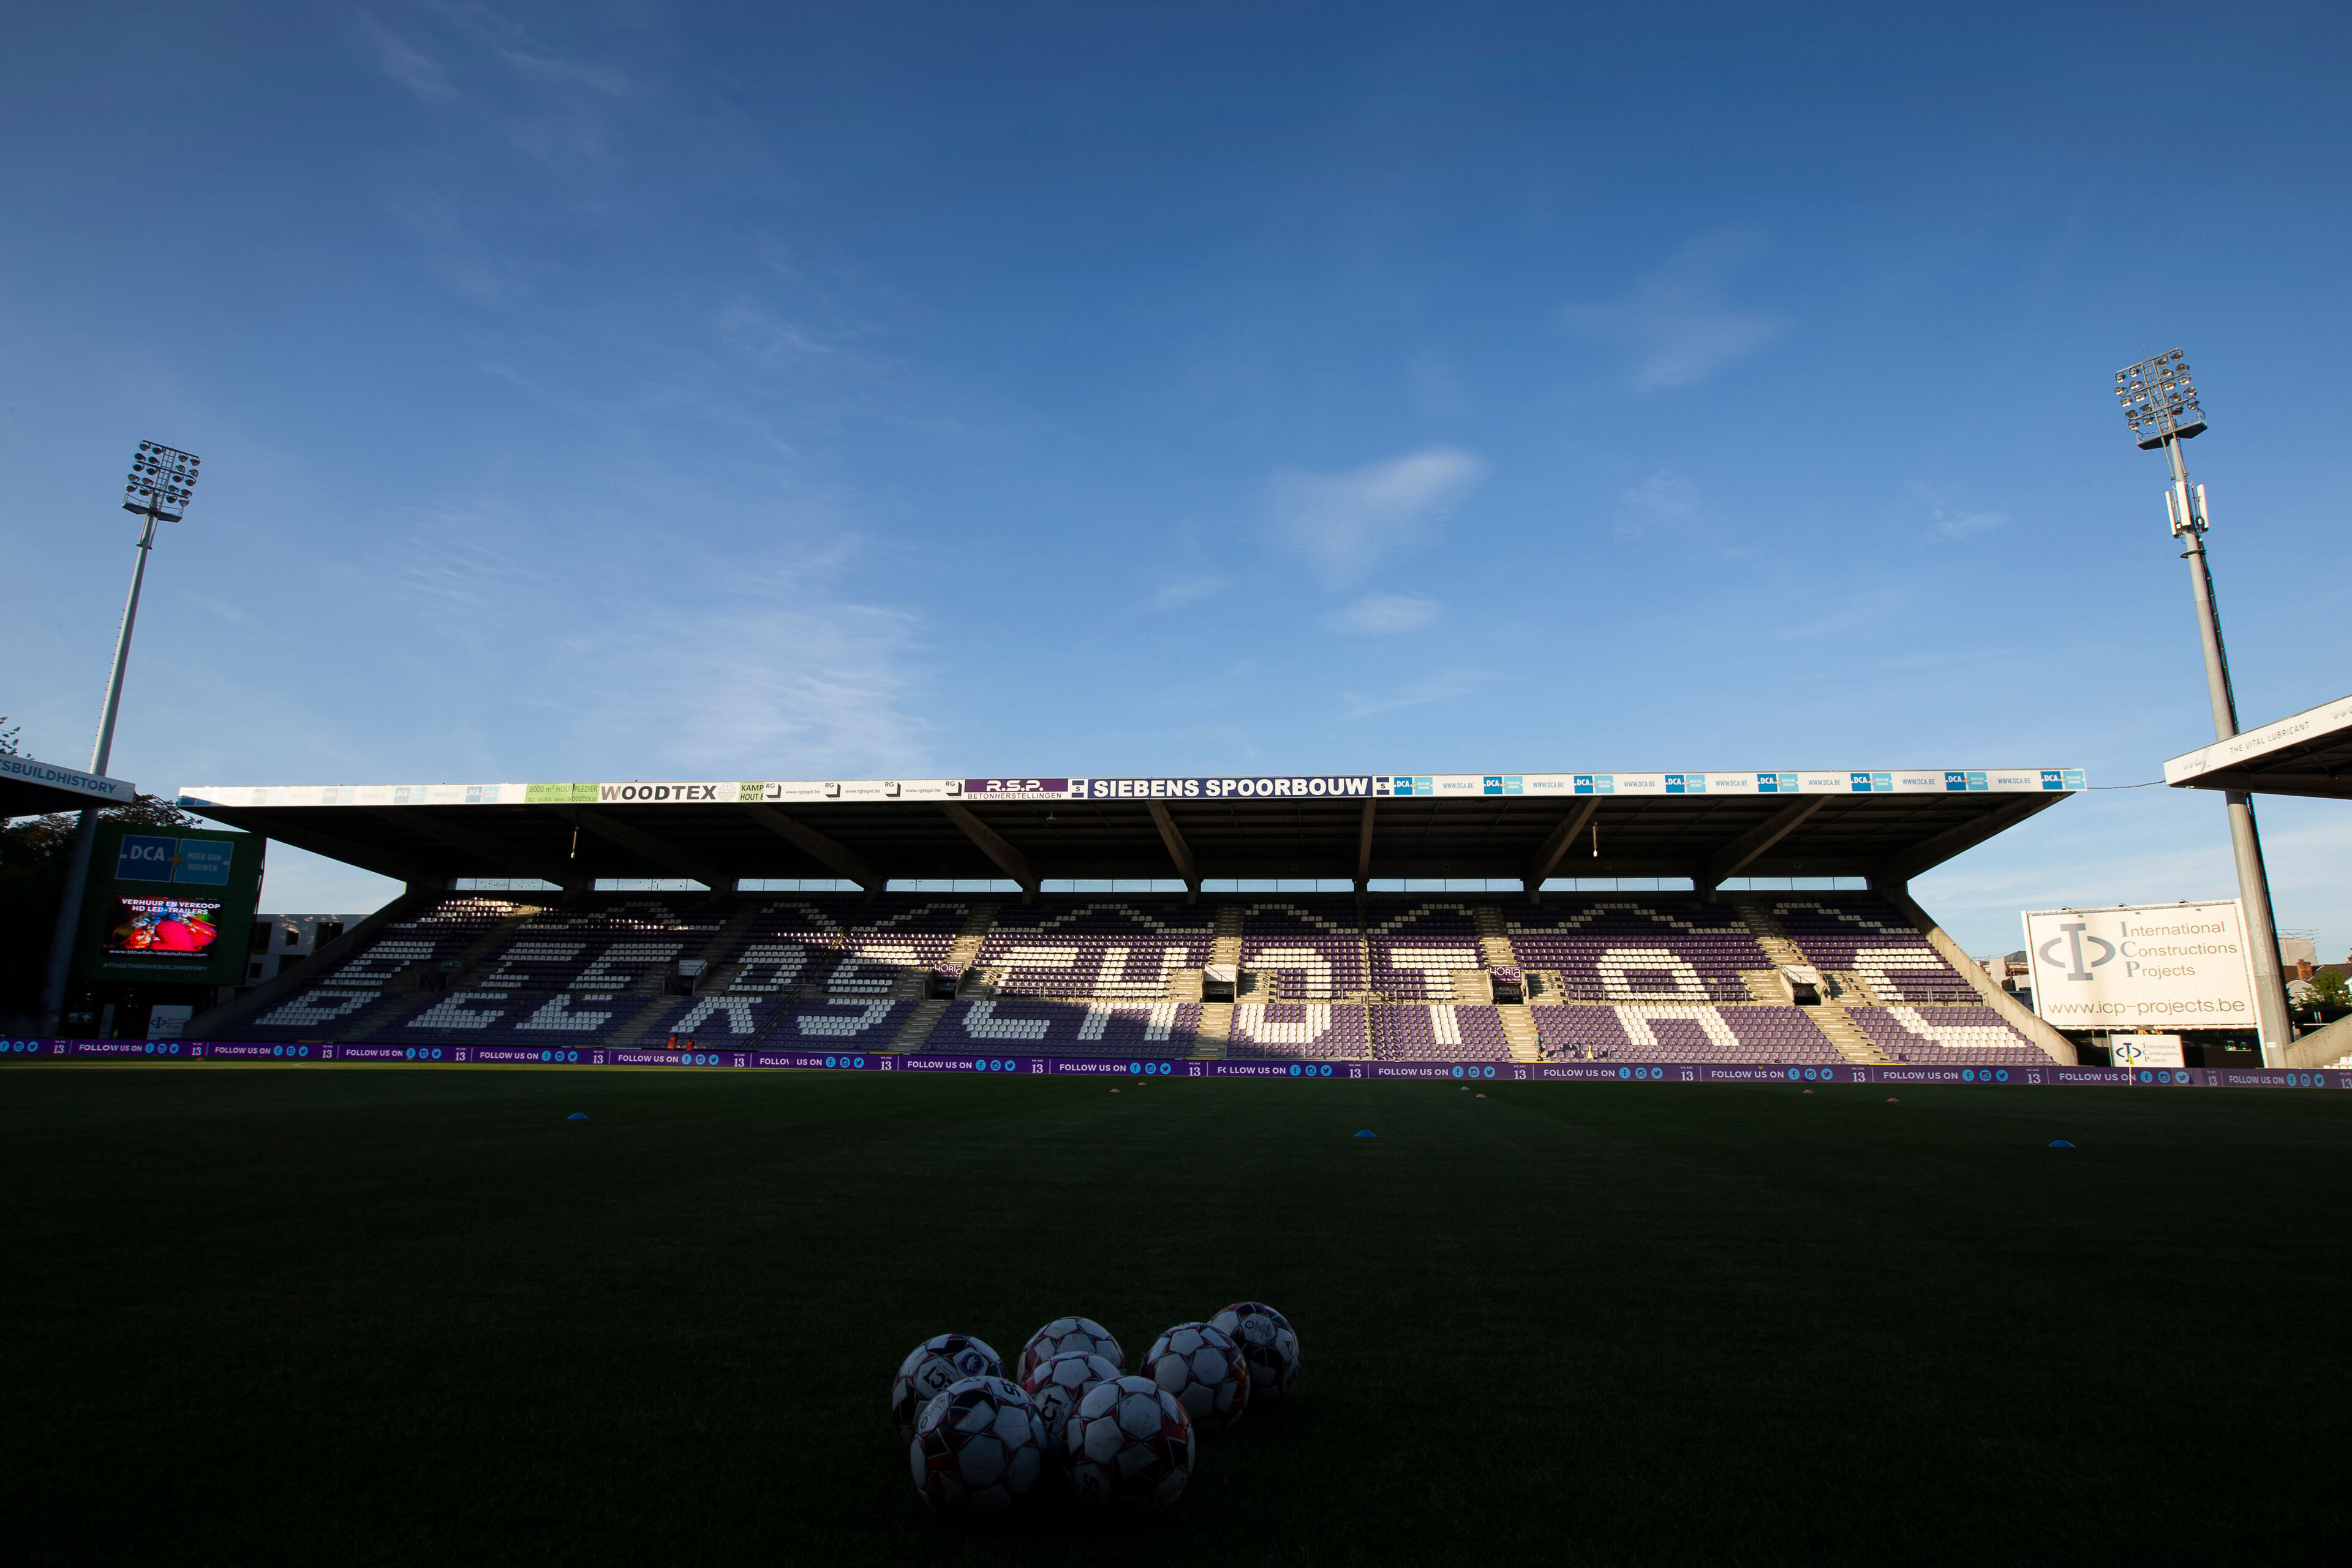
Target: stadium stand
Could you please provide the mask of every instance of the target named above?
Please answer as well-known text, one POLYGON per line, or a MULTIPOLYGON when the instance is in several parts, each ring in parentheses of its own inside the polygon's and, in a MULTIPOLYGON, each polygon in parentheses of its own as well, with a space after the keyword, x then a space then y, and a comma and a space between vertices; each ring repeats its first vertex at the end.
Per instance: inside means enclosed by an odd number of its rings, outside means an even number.
POLYGON ((1360 1059, 1370 1056, 1365 1007, 1360 1004, 1307 1002, 1244 1003, 1234 1006, 1226 1055, 1236 1058, 1319 1059, 1360 1059))
POLYGON ((1001 973, 999 993, 1032 996, 1160 998, 1167 994, 1171 974, 1180 970, 1199 968, 1207 962, 1214 935, 1213 910, 1172 900, 1090 900, 1066 908, 1014 905, 1001 909, 974 961, 979 969, 1001 973))
POLYGON ((1815 899, 1777 900, 1769 906, 1778 923, 1819 969, 1855 973, 1876 996, 1889 1002, 1969 1003, 1978 1000, 1973 988, 1937 954, 1892 905, 1874 900, 1815 899))
POLYGON ((1381 1059, 1507 1060, 1512 1057, 1498 1012, 1493 1005, 1441 1004, 1433 1005, 1391 1005, 1370 1009, 1373 1056, 1381 1059))
POLYGON ((1763 1005, 1717 1007, 1702 1004, 1648 1003, 1609 1006, 1572 1005, 1535 1009, 1534 1016, 1544 1056, 1551 1059, 1593 1058, 1640 1061, 1836 1063, 1844 1058, 1801 1007, 1763 1005))
POLYGON ((1244 908, 1241 969, 1262 977, 1259 1000, 1327 1000, 1360 996, 1367 988, 1364 939, 1355 901, 1349 895, 1299 895, 1285 900, 1252 903, 1244 908))
POLYGON ((1164 1001, 1148 1004, 1100 1001, 1083 1004, 1014 997, 959 1002, 948 1009, 925 1041, 926 1049, 983 1054, 1010 1051, 1047 1055, 1133 1055, 1157 1058, 1191 1056, 1195 1048, 1202 1005, 1164 1001))
POLYGON ((1776 899, 1753 931, 1737 908, 1686 895, 1553 899, 1540 907, 1459 898, 1317 895, 1189 904, 1172 897, 1046 897, 1033 902, 855 896, 577 895, 546 907, 457 893, 427 903, 239 1029, 238 1037, 446 1045, 836 1047, 965 1053, 1404 1060, 1596 1059, 1807 1064, 1847 1060, 2009 1065, 2051 1059, 1980 999, 1891 904, 1861 895, 1776 899), (1790 957, 1859 979, 1867 994, 1806 1008, 1767 1000, 1773 967, 1790 957), (1217 952, 1237 957, 1244 978, 1238 1003, 1200 1002, 1200 973, 1217 952), (1769 954, 1757 934, 1776 923, 1786 942, 1769 954))
POLYGON ((1451 1002, 1455 995, 1453 975, 1457 972, 1476 972, 1486 967, 1475 920, 1469 906, 1455 902, 1412 900, 1400 903, 1382 900, 1368 908, 1365 922, 1370 960, 1370 989, 1396 1001, 1451 1002))
POLYGON ((1558 972, 1566 996, 1579 1000, 1618 1001, 1674 998, 1700 1002, 1745 1000, 1750 995, 1739 972, 1771 968, 1770 960, 1735 910, 1690 900, 1627 899, 1564 901, 1538 910, 1514 910, 1505 921, 1511 946, 1526 967, 1558 972))
POLYGON ((2051 1058, 1984 1005, 1855 1007, 1847 1012, 1890 1059, 1910 1065, 1937 1066, 2015 1065, 2045 1065, 2051 1058))

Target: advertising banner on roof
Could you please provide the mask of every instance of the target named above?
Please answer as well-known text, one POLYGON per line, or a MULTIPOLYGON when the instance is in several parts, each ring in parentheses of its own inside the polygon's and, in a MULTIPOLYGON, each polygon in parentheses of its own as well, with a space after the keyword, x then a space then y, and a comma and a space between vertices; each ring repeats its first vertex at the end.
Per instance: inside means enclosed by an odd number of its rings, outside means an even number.
POLYGON ((2251 728, 2235 736, 2165 762, 2163 774, 2168 784, 2177 784, 2212 771, 2230 768, 2296 745, 2308 745, 2331 738, 2352 727, 2352 695, 2268 724, 2251 728))
POLYGON ((135 791, 129 783, 40 762, 36 759, 11 752, 0 754, 0 778, 67 790, 74 793, 127 804, 134 798, 135 791))
POLYGON ((2251 1027, 2256 1019, 2251 958, 2239 900, 2196 903, 2030 911, 2022 915, 2035 1011, 2059 1028, 2099 1029, 2158 1026, 2166 1028, 2251 1027))
POLYGON ((2084 773, 2074 769, 1928 769, 1812 772, 1673 772, 1597 773, 1469 773, 1408 775, 1251 775, 1097 778, 1061 776, 887 780, 572 782, 373 785, 185 786, 176 795, 181 805, 230 807, 581 805, 769 804, 914 801, 1208 800, 1323 798, 1470 798, 1614 795, 1650 797, 1738 795, 2062 792, 2084 788, 2084 773))
POLYGON ((1098 800, 1132 799, 1330 798, 1369 798, 1385 793, 1389 779, 1369 775, 1270 775, 1255 777, 1085 778, 1067 780, 1072 798, 1098 800))

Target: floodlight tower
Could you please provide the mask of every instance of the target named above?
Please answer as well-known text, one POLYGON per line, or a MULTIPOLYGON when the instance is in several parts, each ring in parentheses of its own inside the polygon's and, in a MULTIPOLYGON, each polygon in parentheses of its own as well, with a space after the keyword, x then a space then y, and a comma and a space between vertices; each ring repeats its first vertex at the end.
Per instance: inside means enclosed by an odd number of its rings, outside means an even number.
MULTIPOLYGON (((2140 448, 2167 452, 2172 478, 2164 498, 2173 536, 2187 542, 2181 557, 2189 563, 2217 740, 2230 740, 2239 729, 2229 668, 2203 538, 2208 524, 2204 485, 2189 482, 2180 444, 2208 428, 2183 352, 2176 349, 2116 372, 2115 393, 2140 448)), ((2272 903, 2250 793, 2228 790, 2225 799, 2252 963, 2259 1036, 2264 1066, 2281 1067, 2293 1036, 2272 903)))
MULTIPOLYGON (((199 476, 200 458, 154 442, 141 442, 132 460, 122 499, 122 508, 145 519, 122 618, 89 771, 103 776, 109 761, 146 564, 159 521, 181 521, 199 476)), ((61 1016, 73 942, 85 890, 100 812, 87 807, 80 814, 68 851, 68 874, 45 978, 40 1033, 54 1037, 61 1016)))

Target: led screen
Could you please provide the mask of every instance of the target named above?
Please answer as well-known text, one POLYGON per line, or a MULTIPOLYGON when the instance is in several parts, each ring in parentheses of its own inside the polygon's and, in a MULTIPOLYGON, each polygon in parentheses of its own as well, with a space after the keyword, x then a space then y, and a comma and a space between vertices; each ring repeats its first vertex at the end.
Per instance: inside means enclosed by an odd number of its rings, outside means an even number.
POLYGON ((198 900, 117 895, 104 946, 108 955, 142 955, 185 958, 206 956, 218 938, 217 914, 223 905, 217 900, 198 900))

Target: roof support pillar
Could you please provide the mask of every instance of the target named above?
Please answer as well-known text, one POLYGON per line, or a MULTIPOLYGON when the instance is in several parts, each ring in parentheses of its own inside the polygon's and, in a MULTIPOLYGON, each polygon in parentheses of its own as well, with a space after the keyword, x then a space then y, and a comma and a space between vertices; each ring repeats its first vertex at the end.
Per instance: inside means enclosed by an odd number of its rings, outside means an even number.
POLYGON ((1196 901, 1202 889, 1202 880, 1192 854, 1166 805, 1160 800, 1154 799, 1148 802, 1148 808, 1166 848, 1187 889, 1188 902, 1196 901))
POLYGON ((1533 862, 1521 879, 1530 904, 1539 903, 1542 883, 1550 876, 1572 843, 1592 821, 1600 806, 1601 798, 1596 795, 1581 800, 1560 820, 1538 847, 1533 862))
POLYGON ((1717 888, 1755 862, 1837 796, 1816 795, 1794 800, 1716 853, 1694 881, 1698 890, 1711 900, 1717 888))
POLYGON ((855 882, 870 896, 883 890, 887 880, 866 857, 775 808, 763 804, 743 804, 740 809, 755 821, 806 852, 837 874, 855 882))
POLYGON ((1372 848, 1375 828, 1376 802, 1368 797, 1362 804, 1360 824, 1357 861, 1354 880, 1355 890, 1360 899, 1368 893, 1372 848))
POLYGON ((1005 875, 1022 887, 1024 902, 1034 902, 1042 882, 1029 858, 964 805, 953 801, 941 803, 941 809, 1005 875))

